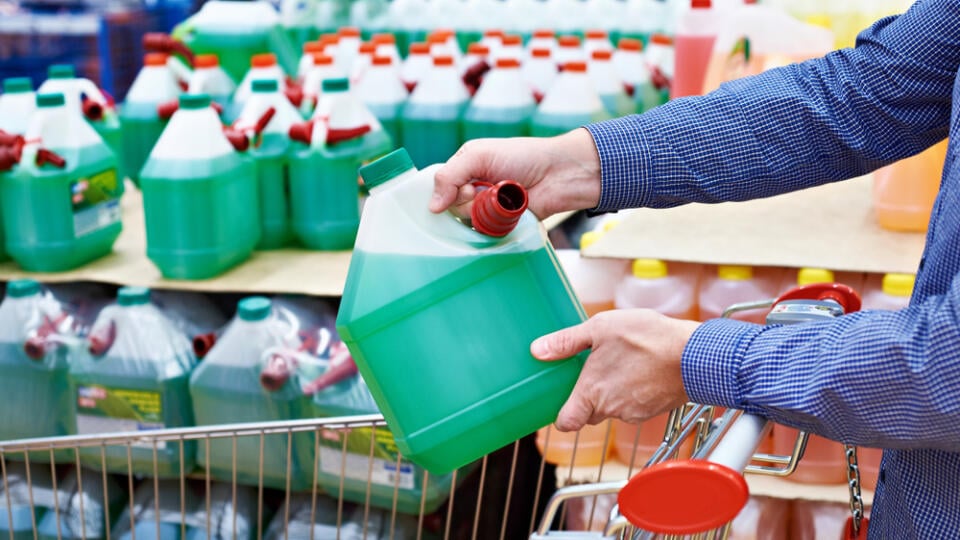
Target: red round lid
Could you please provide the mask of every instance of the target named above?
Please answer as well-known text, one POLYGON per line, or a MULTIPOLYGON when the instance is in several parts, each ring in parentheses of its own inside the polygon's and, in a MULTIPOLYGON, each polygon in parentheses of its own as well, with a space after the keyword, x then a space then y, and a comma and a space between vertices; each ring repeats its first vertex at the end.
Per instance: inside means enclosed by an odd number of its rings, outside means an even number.
POLYGON ((360 29, 356 27, 343 27, 338 30, 338 35, 344 37, 360 37, 361 33, 360 29))
POLYGON ((333 44, 339 44, 339 36, 335 34, 325 34, 319 38, 319 42, 324 45, 333 44))
POLYGON ((611 60, 612 56, 612 51, 606 50, 596 50, 592 52, 592 59, 595 60, 606 61, 611 60))
POLYGON ((522 45, 522 37, 519 35, 510 34, 502 36, 502 41, 503 45, 508 46, 517 46, 522 45))
POLYGON ((733 520, 746 504, 749 496, 748 485, 741 474, 725 466, 703 460, 665 461, 637 473, 618 494, 619 511, 631 524, 644 530, 659 534, 672 535, 687 535, 709 531, 720 527, 733 520))
POLYGON ((555 31, 551 29, 538 29, 533 32, 533 37, 538 38, 553 38, 555 35, 555 31))
POLYGON ((396 44, 396 39, 394 35, 389 33, 381 33, 371 36, 371 42, 378 44, 396 44))
POLYGON ((691 0, 691 8, 698 9, 707 9, 712 7, 712 3, 711 0, 691 0))
POLYGON ((269 67, 277 65, 277 60, 275 55, 271 53, 255 54, 251 59, 251 67, 269 67))
POLYGON ((372 59, 372 65, 377 66, 392 65, 392 58, 388 56, 374 56, 372 59))
POLYGON ((478 43, 471 43, 468 47, 468 54, 479 55, 487 55, 490 53, 490 49, 486 44, 478 43))
POLYGON ((152 53, 147 53, 144 57, 144 66, 151 66, 155 67, 160 66, 165 66, 169 56, 165 53, 160 53, 154 52, 152 53))
POLYGON ((587 63, 580 61, 571 61, 573 62, 568 62, 563 65, 563 71, 576 72, 581 73, 579 72, 585 73, 587 70, 587 63))
POLYGON ((575 36, 561 36, 558 40, 559 45, 562 47, 579 47, 581 42, 579 37, 575 36))
POLYGON ((673 46, 673 40, 671 37, 664 34, 653 34, 650 38, 650 42, 660 45, 673 46))
POLYGON ((302 51, 306 53, 322 52, 327 44, 317 41, 313 41, 304 43, 302 51))
POLYGON ((194 68, 208 68, 215 67, 219 65, 219 60, 217 54, 199 54, 194 57, 194 68))
POLYGON ((419 42, 417 43, 412 43, 409 48, 409 53, 412 55, 416 55, 421 54, 425 55, 430 53, 430 43, 425 43, 419 42))
POLYGON ((361 44, 358 51, 361 54, 367 54, 372 55, 376 52, 377 48, 377 44, 372 42, 367 42, 361 44))
POLYGON ((445 34, 441 33, 433 33, 427 37, 427 44, 442 44, 446 43, 448 38, 445 34))
POLYGON ((621 50, 632 51, 642 51, 643 47, 642 41, 637 39, 629 38, 621 38, 618 44, 618 48, 621 50))
POLYGON ((500 37, 504 36, 504 31, 501 29, 489 29, 485 31, 484 30, 483 36, 486 37, 500 37))
POLYGON ((593 29, 585 31, 585 37, 588 39, 605 39, 609 36, 606 31, 601 29, 593 29))
POLYGON ((546 48, 534 48, 531 52, 532 56, 538 58, 549 58, 551 53, 550 49, 546 48))
POLYGON ((433 66, 451 66, 454 64, 453 57, 448 55, 444 55, 442 56, 437 56, 433 58, 433 66))
POLYGON ((515 58, 499 58, 496 62, 496 67, 502 69, 520 68, 520 64, 519 60, 515 58))
POLYGON ((314 65, 332 65, 334 61, 333 57, 330 56, 323 53, 313 53, 313 61, 314 65))

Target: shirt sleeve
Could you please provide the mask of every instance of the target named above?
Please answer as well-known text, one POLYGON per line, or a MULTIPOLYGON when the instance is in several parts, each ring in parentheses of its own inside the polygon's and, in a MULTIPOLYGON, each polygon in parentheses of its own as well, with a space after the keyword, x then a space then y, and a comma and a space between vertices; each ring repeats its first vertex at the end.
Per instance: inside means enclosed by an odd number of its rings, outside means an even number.
POLYGON ((706 96, 678 99, 645 113, 585 126, 594 138, 601 160, 602 190, 596 212, 635 207, 669 207, 691 202, 738 201, 769 196, 860 175, 921 151, 948 136, 952 87, 960 60, 960 3, 955 0, 919 0, 902 16, 885 18, 860 34, 855 48, 834 51, 823 58, 792 65, 728 83, 706 96))
POLYGON ((740 409, 845 443, 886 448, 933 448, 955 451, 960 435, 960 322, 960 279, 956 279, 947 293, 898 311, 865 311, 822 322, 773 327, 767 327, 728 320, 715 320, 702 324, 690 339, 681 359, 685 387, 692 401, 740 409))

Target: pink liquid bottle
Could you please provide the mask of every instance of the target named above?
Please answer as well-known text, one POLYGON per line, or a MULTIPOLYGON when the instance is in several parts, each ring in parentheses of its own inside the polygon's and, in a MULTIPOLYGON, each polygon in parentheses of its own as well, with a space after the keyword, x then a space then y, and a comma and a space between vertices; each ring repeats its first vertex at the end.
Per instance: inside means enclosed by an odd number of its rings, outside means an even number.
POLYGON ((706 74, 713 48, 719 29, 720 16, 717 10, 713 8, 711 0, 690 0, 691 9, 680 19, 675 39, 675 70, 671 94, 671 98, 698 95, 702 94, 706 74))
MULTIPOLYGON (((646 308, 654 310, 671 317, 683 319, 696 320, 698 315, 696 296, 697 266, 671 263, 669 267, 666 262, 654 259, 637 259, 632 264, 631 273, 619 283, 615 296, 615 308, 620 309, 646 308)), ((642 467, 663 440, 668 418, 666 413, 638 425, 614 419, 615 444, 619 460, 629 465, 633 462, 634 470, 642 467)), ((689 457, 691 445, 683 445, 680 450, 680 457, 689 457)))
MULTIPOLYGON (((708 274, 699 290, 699 302, 700 318, 704 321, 721 317, 725 309, 734 304, 761 300, 776 297, 776 289, 773 283, 749 266, 719 265, 714 273, 708 274)), ((763 309, 740 312, 733 315, 734 319, 760 324, 764 324, 766 313, 763 309)))

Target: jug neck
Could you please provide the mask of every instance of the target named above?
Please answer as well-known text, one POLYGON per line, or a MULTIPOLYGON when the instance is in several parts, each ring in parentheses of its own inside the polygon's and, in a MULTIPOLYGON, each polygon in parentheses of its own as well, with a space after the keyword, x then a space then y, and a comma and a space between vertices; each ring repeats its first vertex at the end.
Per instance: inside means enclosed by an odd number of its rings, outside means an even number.
POLYGON ((476 107, 510 107, 514 108, 529 107, 534 106, 534 99, 518 67, 502 68, 497 67, 487 74, 473 100, 472 105, 476 107))
POLYGON ((593 114, 603 111, 603 105, 594 84, 590 79, 586 72, 578 71, 563 71, 558 76, 556 80, 545 96, 540 105, 540 112, 563 114, 593 114))
POLYGON ((465 103, 469 98, 469 93, 462 80, 456 68, 452 64, 442 66, 433 66, 430 70, 417 85, 410 97, 410 103, 440 105, 457 105, 465 103))
POLYGON ((150 159, 186 160, 211 159, 234 153, 234 148, 224 134, 220 118, 211 106, 196 109, 180 108, 174 114, 151 153, 150 159))

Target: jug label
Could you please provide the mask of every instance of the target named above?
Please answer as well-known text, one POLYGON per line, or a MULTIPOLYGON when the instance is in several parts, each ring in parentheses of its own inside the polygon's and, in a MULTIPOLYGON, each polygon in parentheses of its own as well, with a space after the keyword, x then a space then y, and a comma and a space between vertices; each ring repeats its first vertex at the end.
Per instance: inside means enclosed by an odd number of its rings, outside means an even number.
POLYGON ((415 478, 414 465, 404 460, 398 464, 397 459, 399 452, 391 433, 383 428, 379 428, 376 432, 371 466, 370 448, 371 428, 355 428, 348 433, 325 431, 320 441, 319 468, 324 473, 338 476, 342 473, 345 478, 365 482, 369 479, 372 484, 411 490, 415 488, 415 478), (342 453, 343 445, 341 437, 347 437, 347 454, 342 453))
POLYGON ((74 235, 78 238, 106 227, 120 221, 121 216, 119 196, 122 192, 116 169, 109 169, 72 182, 70 187, 74 221, 74 235))
MULTIPOLYGON (((95 385, 80 385, 77 389, 77 432, 82 435, 155 430, 164 428, 162 399, 160 393, 156 392, 106 387, 95 385)), ((146 442, 133 442, 133 447, 152 448, 154 443, 146 442)), ((166 448, 166 442, 157 442, 157 449, 166 448)))

